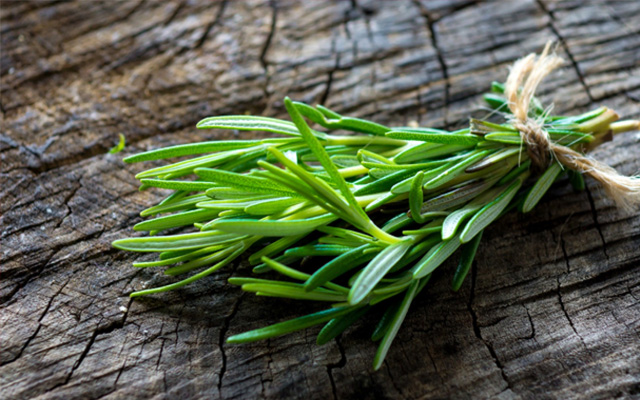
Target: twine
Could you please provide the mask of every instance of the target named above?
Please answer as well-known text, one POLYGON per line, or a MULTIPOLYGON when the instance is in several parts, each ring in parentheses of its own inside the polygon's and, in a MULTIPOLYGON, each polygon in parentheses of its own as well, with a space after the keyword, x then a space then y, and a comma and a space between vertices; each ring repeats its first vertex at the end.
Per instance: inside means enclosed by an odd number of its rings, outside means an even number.
POLYGON ((566 146, 553 143, 543 125, 534 119, 529 117, 529 106, 538 86, 547 75, 563 63, 563 59, 554 53, 550 53, 552 43, 548 41, 540 57, 532 54, 518 60, 512 66, 505 85, 505 92, 509 108, 513 114, 510 123, 519 131, 533 164, 538 168, 544 169, 548 168, 550 156, 569 169, 589 176, 600 182, 607 194, 618 206, 630 211, 634 211, 640 203, 640 177, 636 176, 630 177, 619 174, 615 169, 590 157, 584 155, 566 146))

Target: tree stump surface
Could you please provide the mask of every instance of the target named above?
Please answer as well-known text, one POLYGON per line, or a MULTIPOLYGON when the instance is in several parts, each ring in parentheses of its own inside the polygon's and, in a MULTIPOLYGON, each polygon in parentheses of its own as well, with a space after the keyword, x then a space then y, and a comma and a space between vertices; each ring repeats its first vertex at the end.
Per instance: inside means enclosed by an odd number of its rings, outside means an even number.
MULTIPOLYGON (((329 1, 124 1, 1 1, 1 137, 0 397, 4 399, 261 398, 456 398, 547 399, 640 397, 640 216, 616 211, 593 181, 584 192, 574 192, 565 181, 555 186, 529 215, 510 213, 488 229, 469 277, 457 294, 449 289, 453 263, 443 264, 411 309, 380 371, 370 370, 376 346, 368 339, 377 319, 372 315, 326 346, 315 346, 315 329, 248 345, 226 345, 225 337, 316 310, 318 305, 250 296, 225 283, 230 276, 246 276, 251 272, 246 263, 237 264, 184 289, 132 301, 127 294, 134 290, 171 281, 157 270, 131 268, 131 263, 149 256, 114 250, 111 241, 131 235, 140 211, 162 198, 163 190, 138 191, 134 175, 149 165, 125 166, 121 156, 172 144, 237 137, 237 131, 196 131, 195 123, 206 116, 247 113, 285 118, 282 97, 326 105, 339 112, 397 126, 416 121, 422 126, 454 129, 466 125, 469 116, 487 116, 479 98, 493 80, 505 80, 508 64, 555 39, 566 62, 539 90, 545 105, 553 101, 555 113, 579 113, 605 104, 627 118, 640 118, 640 1, 523 1, 478 3, 465 0, 329 1), (106 154, 124 132, 128 143, 122 154, 106 154)), ((628 175, 640 171, 640 140, 637 132, 629 132, 600 147, 593 155, 628 175)))

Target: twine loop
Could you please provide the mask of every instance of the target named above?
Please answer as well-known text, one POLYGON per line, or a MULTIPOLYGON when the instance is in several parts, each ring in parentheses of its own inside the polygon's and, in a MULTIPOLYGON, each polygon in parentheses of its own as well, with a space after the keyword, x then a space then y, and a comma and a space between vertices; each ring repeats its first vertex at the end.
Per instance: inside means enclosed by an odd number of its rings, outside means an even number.
POLYGON ((549 166, 550 157, 571 170, 590 176, 600 182, 610 198, 619 206, 629 211, 634 211, 640 203, 640 177, 636 176, 629 177, 620 174, 613 168, 566 146, 560 145, 551 141, 548 133, 542 124, 535 119, 529 117, 529 108, 533 97, 538 86, 547 75, 563 63, 563 59, 551 51, 552 43, 548 42, 540 56, 532 54, 518 60, 512 66, 505 85, 505 95, 508 101, 509 108, 513 115, 509 121, 515 129, 519 131, 533 165, 543 170, 549 166))

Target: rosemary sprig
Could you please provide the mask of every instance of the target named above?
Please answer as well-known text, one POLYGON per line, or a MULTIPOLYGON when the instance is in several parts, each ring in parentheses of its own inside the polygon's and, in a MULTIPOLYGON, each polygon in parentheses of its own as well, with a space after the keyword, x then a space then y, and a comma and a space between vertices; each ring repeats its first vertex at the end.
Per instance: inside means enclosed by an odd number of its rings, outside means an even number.
MULTIPOLYGON (((123 250, 159 253, 159 260, 133 264, 137 267, 172 266, 164 271, 170 276, 201 270, 187 278, 166 286, 131 293, 133 297, 172 290, 209 275, 247 253, 257 275, 267 272, 280 275, 282 279, 230 278, 229 282, 257 295, 329 302, 326 310, 227 338, 229 343, 241 343, 277 336, 325 323, 317 338, 320 345, 334 338, 369 311, 385 307, 385 311, 371 338, 381 343, 374 359, 374 369, 379 368, 413 301, 428 282, 433 271, 462 247, 460 262, 453 276, 452 289, 459 290, 470 268, 484 229, 500 216, 515 207, 528 213, 558 178, 567 173, 559 163, 552 163, 540 174, 535 173, 519 132, 508 122, 496 123, 472 119, 468 129, 451 132, 428 128, 388 127, 361 119, 345 117, 322 106, 314 107, 285 98, 285 104, 292 122, 270 118, 246 116, 211 117, 200 121, 198 129, 258 130, 288 136, 283 138, 186 144, 142 153, 124 159, 127 163, 187 156, 197 157, 138 173, 143 189, 155 187, 174 191, 163 201, 140 214, 156 217, 138 224, 133 229, 150 232, 151 236, 117 240, 112 245, 123 250), (323 261, 311 269, 297 270, 299 262, 304 257, 318 257, 323 261), (356 133, 347 137, 312 129, 305 118, 329 131, 340 130, 356 133), (162 231, 195 225, 196 232, 157 236, 162 231)), ((549 116, 534 97, 530 112, 543 124, 553 143, 579 150, 587 150, 618 133, 638 128, 638 121, 615 122, 619 117, 605 106, 578 116, 549 116)), ((485 100, 495 109, 508 113, 502 84, 494 83, 485 100)), ((580 174, 569 171, 573 186, 585 187, 580 174)))

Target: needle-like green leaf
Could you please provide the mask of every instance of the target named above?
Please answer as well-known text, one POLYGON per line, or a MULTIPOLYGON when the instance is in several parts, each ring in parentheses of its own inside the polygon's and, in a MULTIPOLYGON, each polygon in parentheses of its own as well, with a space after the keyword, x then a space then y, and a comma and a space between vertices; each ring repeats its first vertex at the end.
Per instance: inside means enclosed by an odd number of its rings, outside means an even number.
POLYGON ((560 163, 553 162, 530 189, 524 200, 522 207, 522 212, 526 213, 531 211, 549 189, 553 183, 563 170, 563 169, 560 163))
POLYGON ((174 290, 181 287, 196 281, 207 276, 228 264, 243 253, 247 246, 242 242, 230 247, 227 250, 228 256, 217 264, 201 272, 181 281, 168 285, 136 292, 130 294, 130 297, 136 297, 151 294, 174 290))
POLYGON ((277 119, 257 116, 224 116, 220 117, 212 117, 201 120, 196 126, 199 129, 234 129, 246 131, 261 131, 293 136, 299 136, 300 134, 293 123, 277 119))
POLYGON ((210 254, 227 247, 227 244, 221 244, 198 249, 196 250, 190 250, 174 252, 166 252, 160 254, 160 260, 144 262, 134 262, 133 267, 143 268, 150 267, 165 266, 178 263, 179 262, 188 261, 199 257, 206 254, 210 254), (174 254, 170 257, 168 256, 162 257, 166 254, 174 254))
POLYGON ((411 247, 415 243, 411 240, 405 240, 389 246, 383 250, 372 260, 368 264, 353 285, 349 294, 349 303, 353 305, 360 303, 395 264, 400 261, 402 257, 411 247))
POLYGON ((217 217, 218 210, 196 209, 182 212, 145 221, 134 225, 133 229, 137 231, 144 231, 161 230, 184 226, 192 225, 193 223, 208 220, 217 217))
POLYGON ((477 151, 469 155, 454 165, 446 169, 428 181, 424 186, 425 189, 434 189, 440 187, 453 179, 463 172, 468 167, 484 157, 490 153, 490 150, 486 150, 482 151, 477 151))
POLYGON ((295 204, 299 204, 303 200, 299 198, 279 197, 280 198, 275 198, 256 201, 249 205, 244 208, 245 212, 251 215, 270 215, 275 213, 295 204))
POLYGON ((449 240, 443 241, 439 244, 435 246, 414 266, 413 271, 414 278, 417 279, 423 278, 432 272, 452 255, 458 248, 461 244, 458 237, 455 237, 449 240))
POLYGON ((243 149, 259 145, 262 143, 257 140, 244 140, 242 141, 219 141, 203 142, 179 145, 153 150, 126 157, 124 161, 128 163, 132 163, 172 158, 189 155, 201 154, 232 150, 243 149))
POLYGON ((306 104, 298 102, 292 102, 298 112, 311 120, 328 129, 344 129, 356 132, 368 133, 378 135, 383 135, 391 129, 384 126, 373 122, 351 117, 344 117, 322 106, 318 106, 318 110, 306 104))
POLYGON ((118 153, 123 150, 126 144, 126 140, 125 136, 121 133, 119 135, 119 141, 117 145, 113 147, 109 150, 109 154, 114 154, 118 153))
POLYGON ((323 323, 353 311, 353 307, 342 307, 338 308, 333 308, 308 315, 262 328, 229 337, 226 343, 245 343, 265 339, 290 333, 323 323))
POLYGON ((211 182, 193 181, 180 181, 172 180, 150 179, 141 179, 141 183, 151 187, 184 191, 205 191, 216 186, 217 185, 211 182))
POLYGON ((271 194, 275 196, 286 197, 298 197, 298 194, 270 180, 253 176, 226 171, 206 168, 199 168, 194 171, 201 179, 222 184, 234 188, 246 189, 254 193, 258 193, 271 194))
POLYGON ((208 200, 208 197, 200 194, 184 197, 180 198, 176 198, 174 201, 164 202, 156 206, 151 207, 141 212, 139 216, 145 217, 154 215, 182 210, 191 210, 195 208, 197 203, 208 200))
POLYGON ((166 179, 170 179, 186 175, 193 173, 196 168, 215 167, 229 160, 237 157, 245 151, 245 149, 239 149, 241 150, 236 150, 217 153, 196 158, 144 171, 136 175, 136 179, 159 177, 166 179))
POLYGON ((341 302, 346 300, 347 296, 345 293, 339 293, 322 288, 317 288, 312 291, 305 291, 302 285, 295 286, 289 283, 282 284, 260 283, 250 283, 242 285, 242 290, 250 292, 254 292, 261 295, 266 295, 272 297, 278 297, 312 301, 341 302))
POLYGON ((469 241, 500 215, 503 210, 515 195, 522 184, 522 179, 518 179, 506 188, 501 194, 475 214, 467 224, 460 235, 460 241, 464 243, 469 241))
POLYGON ((323 345, 335 338, 343 332, 350 326, 362 317, 371 308, 365 305, 364 307, 356 308, 351 312, 333 319, 328 322, 322 329, 318 335, 316 343, 319 345, 323 345))
POLYGON ((230 233, 248 235, 254 234, 255 235, 272 237, 289 236, 295 236, 311 232, 319 226, 325 225, 335 220, 337 217, 330 215, 324 215, 318 217, 301 220, 263 220, 231 219, 218 220, 211 225, 211 229, 215 229, 230 233))
POLYGON ((422 185, 424 173, 421 171, 413 177, 412 182, 411 188, 409 196, 409 201, 411 216, 415 222, 420 223, 425 222, 421 216, 421 209, 423 201, 423 190, 422 185))
POLYGON ((310 291, 328 282, 370 260, 374 258, 377 253, 371 252, 367 253, 366 250, 371 249, 379 252, 381 248, 370 244, 365 244, 335 258, 316 271, 304 284, 305 290, 310 291))
POLYGON ((116 248, 123 250, 142 252, 157 252, 196 249, 223 243, 228 243, 242 239, 242 236, 232 233, 227 233, 219 231, 204 232, 165 236, 151 237, 129 238, 114 241, 112 245, 116 248))
POLYGON ((482 230, 473 239, 462 246, 461 256, 460 261, 455 271, 452 282, 452 291, 458 291, 461 286, 471 267, 482 236, 482 230))
POLYGON ((403 130, 395 129, 386 133, 386 136, 395 139, 409 140, 452 145, 469 146, 475 145, 483 139, 475 135, 467 133, 450 133, 445 131, 431 130, 420 131, 414 130, 403 130))
POLYGON ((418 281, 414 281, 406 293, 400 305, 390 321, 374 358, 373 365, 374 370, 378 370, 381 366, 396 335, 399 330, 401 325, 405 318, 411 303, 417 292, 419 283, 418 281))

